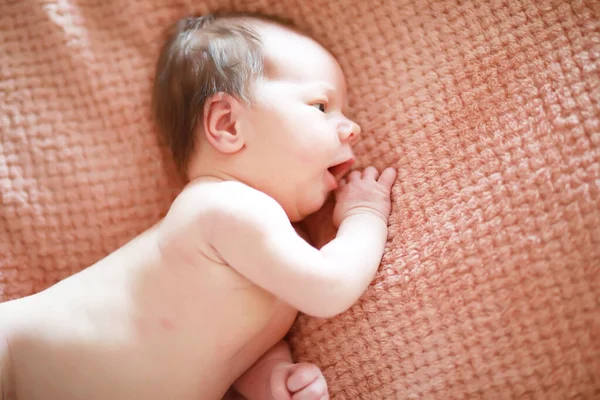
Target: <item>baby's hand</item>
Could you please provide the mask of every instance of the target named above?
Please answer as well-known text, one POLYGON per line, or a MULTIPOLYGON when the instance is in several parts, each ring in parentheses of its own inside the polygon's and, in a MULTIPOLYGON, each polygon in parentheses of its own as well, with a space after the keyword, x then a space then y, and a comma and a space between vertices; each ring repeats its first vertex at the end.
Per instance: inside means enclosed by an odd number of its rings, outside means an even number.
POLYGON ((369 166, 362 173, 356 170, 350 173, 346 179, 341 181, 338 189, 336 192, 336 204, 333 215, 333 222, 338 228, 343 220, 354 214, 366 212, 374 213, 382 218, 386 224, 391 210, 390 192, 397 175, 396 170, 392 168, 385 169, 380 175, 375 167, 369 166))
POLYGON ((316 365, 308 363, 298 363, 294 364, 283 364, 276 367, 272 371, 270 383, 273 400, 327 400, 329 399, 326 381, 321 371, 316 365))

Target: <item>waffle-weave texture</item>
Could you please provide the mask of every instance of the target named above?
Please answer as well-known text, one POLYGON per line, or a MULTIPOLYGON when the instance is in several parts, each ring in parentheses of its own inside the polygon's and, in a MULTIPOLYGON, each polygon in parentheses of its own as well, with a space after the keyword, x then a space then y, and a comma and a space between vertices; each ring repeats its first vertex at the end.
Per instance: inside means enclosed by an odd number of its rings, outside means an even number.
MULTIPOLYGON (((220 9, 259 11, 287 17, 325 44, 339 60, 347 76, 352 117, 362 124, 363 136, 356 148, 360 165, 396 166, 400 177, 394 189, 389 241, 383 263, 371 287, 351 310, 328 321, 301 316, 289 336, 297 360, 317 362, 325 372, 333 399, 600 398, 600 2, 593 0, 419 0, 335 1, 317 0, 213 1, 121 0, 3 1, 0 11, 0 301, 32 294, 102 258, 160 219, 182 185, 166 152, 159 145, 149 117, 150 86, 163 29, 183 15, 220 9)), ((332 235, 326 210, 311 220, 312 234, 321 243, 332 235)))

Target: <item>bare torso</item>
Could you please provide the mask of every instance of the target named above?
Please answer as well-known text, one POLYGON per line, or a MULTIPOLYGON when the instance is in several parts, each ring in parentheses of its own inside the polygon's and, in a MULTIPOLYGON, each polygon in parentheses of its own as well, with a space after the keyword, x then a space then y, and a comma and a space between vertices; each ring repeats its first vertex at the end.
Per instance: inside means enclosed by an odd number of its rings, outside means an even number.
POLYGON ((160 222, 111 255, 85 270, 36 295, 14 302, 0 304, 0 322, 8 340, 12 365, 13 388, 19 399, 165 399, 220 399, 234 380, 287 333, 298 312, 250 282, 234 270, 213 257, 199 254, 190 263, 167 257, 158 248, 160 222))

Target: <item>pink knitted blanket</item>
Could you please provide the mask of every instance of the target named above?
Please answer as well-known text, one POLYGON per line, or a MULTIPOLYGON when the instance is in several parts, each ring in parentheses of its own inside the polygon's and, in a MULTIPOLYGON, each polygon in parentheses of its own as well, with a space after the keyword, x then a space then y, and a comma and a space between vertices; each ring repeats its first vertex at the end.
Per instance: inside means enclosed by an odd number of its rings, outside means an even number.
MULTIPOLYGON (((590 398, 600 397, 600 3, 596 0, 359 0, 219 0, 209 1, 131 0, 83 1, 2 0, 0 10, 0 301, 31 294, 97 261, 161 218, 181 186, 167 153, 159 147, 149 116, 149 89, 163 29, 182 15, 216 9, 257 10, 291 18, 331 48, 348 76, 352 116, 362 125, 364 134, 358 146, 359 164, 394 165, 400 170, 394 192, 389 244, 381 267, 370 289, 350 311, 329 321, 301 317, 289 335, 297 359, 317 362, 325 371, 333 399, 590 398)), ((321 243, 332 235, 327 209, 312 220, 313 233, 321 243)))

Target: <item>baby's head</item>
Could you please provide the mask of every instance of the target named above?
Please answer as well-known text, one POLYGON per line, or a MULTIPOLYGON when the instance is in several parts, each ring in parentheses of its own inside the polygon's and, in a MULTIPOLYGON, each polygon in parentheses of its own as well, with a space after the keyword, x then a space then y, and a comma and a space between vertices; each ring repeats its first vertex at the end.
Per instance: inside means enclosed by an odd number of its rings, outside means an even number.
POLYGON ((269 195, 280 203, 292 221, 300 220, 321 207, 329 193, 336 187, 338 179, 348 171, 354 158, 351 146, 361 129, 343 114, 346 103, 346 86, 342 70, 332 55, 315 41, 285 25, 265 17, 243 15, 211 16, 191 18, 179 22, 163 49, 158 61, 153 96, 153 109, 159 130, 170 149, 180 171, 190 180, 203 177, 240 181, 269 195))

